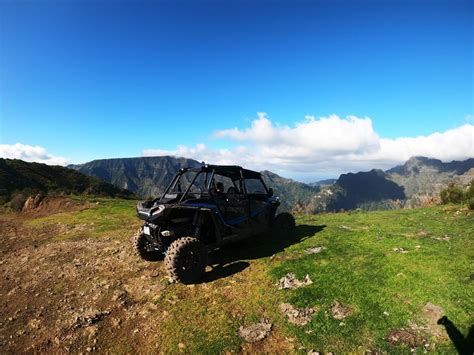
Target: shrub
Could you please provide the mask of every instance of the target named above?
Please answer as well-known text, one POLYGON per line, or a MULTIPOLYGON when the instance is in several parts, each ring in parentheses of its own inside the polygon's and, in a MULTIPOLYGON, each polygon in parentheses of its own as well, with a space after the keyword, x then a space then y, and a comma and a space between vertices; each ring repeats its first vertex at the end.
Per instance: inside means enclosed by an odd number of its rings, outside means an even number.
POLYGON ((25 203, 28 197, 29 196, 24 193, 21 192, 19 193, 14 194, 10 202, 10 206, 13 210, 18 212, 22 210, 25 203))
POLYGON ((466 193, 466 197, 469 199, 474 198, 474 178, 470 183, 469 187, 466 193))
POLYGON ((474 210, 474 197, 471 197, 468 201, 468 206, 470 210, 474 210))
POLYGON ((450 183, 447 188, 441 191, 440 195, 441 201, 443 204, 452 203, 461 203, 465 201, 465 194, 463 190, 458 186, 453 183, 450 183))

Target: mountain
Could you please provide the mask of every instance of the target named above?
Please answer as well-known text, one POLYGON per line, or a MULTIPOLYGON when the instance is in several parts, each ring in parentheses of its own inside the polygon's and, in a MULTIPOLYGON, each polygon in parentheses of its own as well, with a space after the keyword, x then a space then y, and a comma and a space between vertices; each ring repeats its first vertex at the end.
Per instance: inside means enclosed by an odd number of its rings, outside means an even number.
POLYGON ((316 187, 316 186, 323 187, 321 186, 326 186, 334 184, 337 180, 338 179, 323 179, 325 180, 320 180, 316 182, 309 183, 308 185, 316 187))
POLYGON ((404 164, 390 169, 384 172, 380 170, 373 170, 366 172, 343 174, 331 185, 321 187, 320 193, 316 195, 311 204, 307 206, 307 211, 313 212, 332 211, 360 208, 368 210, 407 207, 419 207, 426 203, 438 201, 440 191, 446 187, 451 182, 464 186, 468 185, 470 181, 474 179, 474 159, 468 159, 464 161, 455 161, 444 163, 440 160, 423 157, 412 157, 404 164))
MULTIPOLYGON (((90 175, 111 183, 118 187, 126 188, 143 198, 154 197, 160 195, 168 185, 179 168, 200 166, 202 164, 195 160, 165 156, 161 157, 149 157, 127 158, 95 160, 84 164, 67 166, 85 174, 90 175)), ((280 197, 282 204, 281 210, 290 210, 298 201, 302 204, 308 204, 313 196, 319 192, 319 188, 310 186, 306 184, 283 178, 269 171, 263 171, 262 174, 264 179, 268 186, 273 188, 275 195, 280 197)))
POLYGON ((114 197, 131 197, 134 195, 129 191, 115 187, 111 184, 64 167, 58 166, 54 166, 38 163, 31 163, 15 159, 4 159, 0 158, 0 198, 2 202, 8 201, 14 194, 22 192, 30 195, 35 194, 40 192, 48 194, 64 193, 69 194, 87 194, 100 195, 114 197))
MULTIPOLYGON (((282 204, 282 210, 296 210, 310 213, 328 211, 348 210, 358 208, 370 210, 420 206, 427 200, 436 199, 440 191, 451 182, 466 185, 474 178, 474 159, 444 163, 439 160, 422 157, 413 157, 404 164, 385 171, 373 170, 366 172, 343 174, 336 180, 325 180, 311 184, 306 184, 285 178, 266 170, 262 172, 263 177, 269 187, 273 188, 276 196, 280 197, 282 204)), ((71 168, 111 183, 120 188, 127 188, 142 198, 157 196, 162 193, 178 169, 184 167, 201 165, 195 160, 165 156, 163 157, 148 157, 95 160, 84 164, 68 166, 71 168)))
POLYGON ((368 172, 342 174, 333 185, 327 186, 321 190, 314 200, 312 208, 314 212, 329 211, 350 210, 358 208, 369 210, 395 208, 400 204, 395 201, 400 201, 405 199, 404 188, 389 180, 387 174, 380 170, 374 169, 368 172))
POLYGON ((399 185, 404 187, 406 196, 406 207, 416 207, 420 205, 424 199, 435 196, 439 196, 440 191, 452 182, 456 184, 464 186, 474 179, 474 157, 463 161, 455 161, 444 163, 440 160, 423 157, 412 157, 404 164, 393 168, 386 171, 388 178, 399 185))
POLYGON ((108 159, 94 160, 84 164, 67 166, 87 175, 93 176, 110 183, 120 188, 128 189, 141 198, 155 197, 162 194, 178 170, 184 167, 196 167, 202 165, 194 159, 177 158, 166 156, 161 157, 148 157, 126 158, 108 159))
POLYGON ((273 188, 275 195, 280 197, 281 205, 281 210, 292 210, 296 205, 305 206, 311 203, 312 198, 320 191, 319 187, 310 186, 310 185, 295 181, 291 179, 284 178, 268 170, 265 170, 261 172, 266 185, 273 188))

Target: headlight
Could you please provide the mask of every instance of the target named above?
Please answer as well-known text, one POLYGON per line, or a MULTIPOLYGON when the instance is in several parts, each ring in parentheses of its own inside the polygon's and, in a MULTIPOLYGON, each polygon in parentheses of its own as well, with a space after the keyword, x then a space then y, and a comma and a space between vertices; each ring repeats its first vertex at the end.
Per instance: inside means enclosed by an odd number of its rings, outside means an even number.
POLYGON ((157 209, 153 212, 152 211, 152 216, 154 216, 160 214, 165 208, 165 206, 163 205, 158 205, 157 209))

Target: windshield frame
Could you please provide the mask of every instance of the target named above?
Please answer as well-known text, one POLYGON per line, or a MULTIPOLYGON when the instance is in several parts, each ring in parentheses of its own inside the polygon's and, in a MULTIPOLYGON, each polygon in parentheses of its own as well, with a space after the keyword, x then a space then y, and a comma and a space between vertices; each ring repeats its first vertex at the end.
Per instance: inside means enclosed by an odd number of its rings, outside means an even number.
POLYGON ((190 168, 192 169, 181 169, 173 178, 159 199, 166 199, 168 195, 174 195, 179 199, 178 202, 182 202, 190 193, 191 188, 195 185, 196 181, 201 174, 205 174, 204 181, 204 190, 201 191, 201 195, 204 194, 209 194, 209 190, 212 179, 214 174, 214 170, 208 171, 198 170, 190 168), (181 185, 179 185, 181 191, 172 193, 169 191, 173 191, 180 182, 182 177, 188 173, 195 173, 190 182, 185 188, 184 190, 181 190, 181 185))

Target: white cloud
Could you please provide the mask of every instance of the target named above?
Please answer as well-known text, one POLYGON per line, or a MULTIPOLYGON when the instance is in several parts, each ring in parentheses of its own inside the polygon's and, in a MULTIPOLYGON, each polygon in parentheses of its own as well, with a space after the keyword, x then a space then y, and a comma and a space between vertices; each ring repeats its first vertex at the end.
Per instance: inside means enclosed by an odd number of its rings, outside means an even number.
POLYGON ((19 143, 11 145, 7 144, 0 144, 0 157, 3 158, 15 159, 19 159, 30 162, 36 162, 43 163, 51 165, 65 165, 68 163, 68 159, 63 157, 55 156, 48 153, 46 149, 40 146, 36 146, 26 145, 19 143))
POLYGON ((236 148, 214 150, 203 144, 199 144, 194 147, 180 146, 175 150, 146 149, 143 155, 169 155, 182 156, 219 164, 237 164, 256 169, 269 169, 287 176, 325 177, 334 176, 350 171, 360 171, 376 168, 386 169, 402 163, 413 156, 425 156, 445 161, 458 160, 474 157, 474 125, 468 123, 456 128, 441 132, 436 132, 427 136, 391 138, 382 138, 375 132, 370 118, 359 118, 355 116, 344 118, 334 115, 318 118, 308 115, 303 121, 296 123, 293 127, 276 125, 263 113, 258 113, 258 117, 245 129, 232 128, 218 131, 213 134, 213 138, 237 141, 241 145, 236 148))

